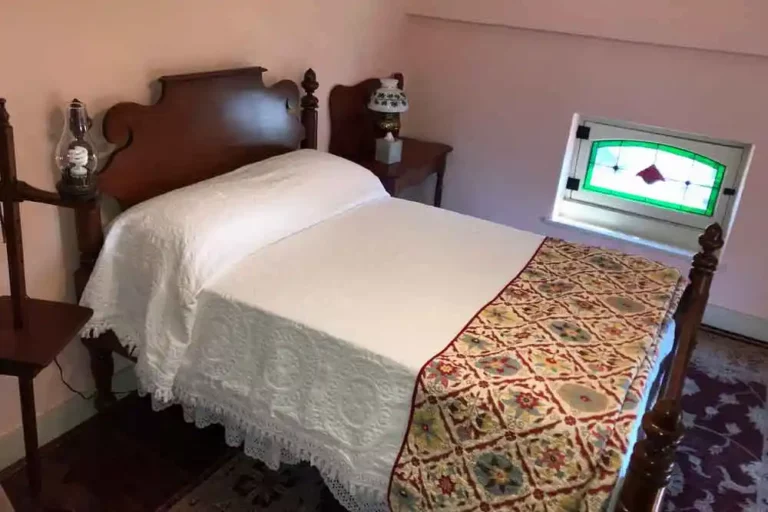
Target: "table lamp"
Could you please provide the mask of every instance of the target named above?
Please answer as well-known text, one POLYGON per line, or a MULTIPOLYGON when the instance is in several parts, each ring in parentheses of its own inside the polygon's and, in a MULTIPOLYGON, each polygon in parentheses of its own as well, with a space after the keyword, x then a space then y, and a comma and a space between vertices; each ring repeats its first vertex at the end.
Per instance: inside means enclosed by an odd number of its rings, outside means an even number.
POLYGON ((55 161, 61 173, 61 178, 57 186, 59 193, 63 196, 81 199, 93 198, 96 194, 96 178, 97 156, 89 132, 93 121, 88 115, 85 104, 77 99, 73 99, 64 111, 65 126, 56 148, 55 161))
POLYGON ((376 160, 388 164, 400 161, 402 153, 402 141, 397 139, 401 127, 400 114, 408 110, 409 105, 406 95, 398 86, 398 80, 394 78, 380 78, 381 87, 374 91, 369 100, 368 109, 379 114, 376 121, 377 127, 384 136, 376 139, 376 160))

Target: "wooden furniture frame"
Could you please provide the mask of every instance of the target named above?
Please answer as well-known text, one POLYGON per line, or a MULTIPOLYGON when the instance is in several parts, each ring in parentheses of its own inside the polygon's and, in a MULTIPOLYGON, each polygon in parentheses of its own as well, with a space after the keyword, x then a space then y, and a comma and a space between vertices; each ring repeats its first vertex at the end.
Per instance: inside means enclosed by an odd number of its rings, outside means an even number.
POLYGON ((453 151, 452 147, 441 143, 424 141, 408 138, 402 138, 402 161, 390 164, 386 164, 373 159, 356 162, 368 169, 380 179, 387 192, 394 196, 398 195, 407 188, 421 184, 432 174, 436 175, 433 202, 434 207, 441 207, 442 201, 443 183, 448 154, 453 151))
MULTIPOLYGON (((99 190, 116 198, 124 208, 173 189, 188 185, 234 169, 245 164, 301 147, 317 148, 317 99, 313 94, 318 86, 313 70, 306 71, 302 85, 306 93, 301 100, 301 124, 292 116, 298 102, 298 87, 285 80, 267 89, 262 82, 263 67, 160 78, 164 93, 157 105, 118 104, 109 110, 104 120, 104 134, 108 140, 121 146, 113 155, 99 177, 99 190)), ((654 386, 656 400, 642 419, 643 438, 636 444, 620 495, 617 509, 623 512, 659 511, 664 490, 670 479, 676 448, 682 438, 681 397, 685 376, 709 294, 710 285, 717 266, 717 253, 723 244, 722 228, 712 224, 700 237, 701 251, 694 257, 688 285, 676 312, 675 345, 654 386)), ((111 353, 116 352, 133 360, 112 332, 84 341, 88 348, 98 395, 96 404, 101 410, 115 400, 111 387, 113 365, 111 353)), ((81 292, 90 274, 103 242, 98 205, 93 202, 78 208, 76 219, 81 258, 76 277, 77 290, 81 292)), ((357 134, 332 134, 331 146, 335 153, 353 158, 365 150, 357 134)), ((364 93, 372 83, 359 88, 364 93)), ((346 115, 358 115, 348 110, 346 115)))
POLYGON ((19 202, 30 201, 62 207, 77 207, 79 203, 31 186, 17 178, 13 132, 4 99, 0 99, 0 199, 2 203, 3 239, 6 245, 8 263, 10 296, 0 296, 0 375, 16 376, 18 380, 25 451, 26 472, 28 476, 30 497, 34 506, 40 507, 42 500, 42 470, 39 451, 33 380, 74 339, 93 313, 91 309, 74 304, 28 298, 26 291, 24 257, 19 202))

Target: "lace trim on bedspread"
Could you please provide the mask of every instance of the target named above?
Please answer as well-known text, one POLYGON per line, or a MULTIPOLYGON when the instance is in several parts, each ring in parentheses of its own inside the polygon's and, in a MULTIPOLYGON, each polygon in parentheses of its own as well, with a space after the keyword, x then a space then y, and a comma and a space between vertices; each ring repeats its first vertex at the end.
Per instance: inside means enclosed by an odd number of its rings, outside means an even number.
POLYGON ((282 463, 295 464, 303 461, 308 462, 317 468, 335 498, 350 512, 389 512, 384 492, 388 484, 388 479, 368 479, 358 473, 349 470, 347 464, 325 447, 287 429, 284 425, 231 409, 219 403, 213 403, 179 389, 174 390, 174 398, 169 401, 159 398, 154 385, 146 386, 147 380, 137 373, 139 384, 139 392, 141 396, 151 395, 153 410, 160 411, 177 404, 182 406, 185 420, 202 429, 214 424, 221 424, 225 429, 225 442, 232 447, 243 446, 244 454, 262 461, 271 469, 277 470, 282 463))
POLYGON ((405 430, 414 376, 411 372, 375 354, 356 348, 329 335, 211 293, 205 293, 194 341, 184 356, 178 372, 171 379, 159 371, 131 328, 119 318, 101 319, 87 333, 93 337, 112 329, 126 347, 135 347, 138 362, 136 368, 140 392, 151 395, 154 409, 161 409, 177 403, 183 406, 186 419, 201 428, 217 422, 225 427, 227 444, 235 446, 243 445, 245 453, 275 468, 282 462, 306 461, 317 467, 336 499, 352 512, 387 512, 386 497, 390 471, 405 430))

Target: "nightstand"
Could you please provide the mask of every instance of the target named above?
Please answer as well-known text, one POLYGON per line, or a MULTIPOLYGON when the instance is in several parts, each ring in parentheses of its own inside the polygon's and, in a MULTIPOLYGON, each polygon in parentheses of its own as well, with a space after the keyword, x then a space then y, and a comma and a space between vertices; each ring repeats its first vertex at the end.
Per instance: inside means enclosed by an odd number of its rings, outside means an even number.
MULTIPOLYGON (((18 379, 26 464, 31 500, 36 510, 40 510, 42 501, 42 472, 39 451, 33 383, 33 378, 52 362, 68 343, 74 339, 93 313, 91 309, 74 304, 36 299, 27 296, 19 203, 23 201, 35 202, 76 209, 86 203, 62 197, 58 194, 35 188, 17 179, 13 133, 4 99, 0 99, 0 201, 2 205, 2 229, 7 252, 10 296, 0 296, 0 375, 14 376, 18 379)), ((57 505, 44 510, 62 510, 57 505)))
MULTIPOLYGON (((388 192, 393 195, 398 195, 404 189, 421 183, 432 174, 436 174, 436 183, 434 205, 439 207, 442 199, 443 176, 445 172, 447 156, 452 150, 450 146, 435 142, 428 142, 403 137, 402 162, 388 165, 375 161, 374 156, 376 132, 373 114, 367 107, 368 100, 380 83, 379 79, 371 78, 351 86, 337 85, 332 88, 329 97, 329 113, 331 124, 331 130, 329 148, 329 153, 357 162, 372 171, 382 182, 388 192)), ((401 89, 405 86, 403 74, 396 73, 391 76, 397 78, 401 89)))
POLYGON ((402 161, 388 165, 372 159, 360 161, 361 165, 367 168, 379 178, 387 191, 395 197, 405 189, 422 183, 432 174, 436 174, 436 182, 434 194, 434 206, 441 207, 443 180, 446 167, 447 155, 452 151, 453 147, 440 143, 423 141, 409 138, 403 138, 402 161))

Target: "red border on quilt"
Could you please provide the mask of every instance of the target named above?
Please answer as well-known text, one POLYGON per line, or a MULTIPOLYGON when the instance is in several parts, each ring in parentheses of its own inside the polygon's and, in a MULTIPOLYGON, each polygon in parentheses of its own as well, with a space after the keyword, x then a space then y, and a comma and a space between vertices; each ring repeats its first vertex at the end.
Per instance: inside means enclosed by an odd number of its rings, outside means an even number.
POLYGON ((392 509, 390 500, 391 490, 395 469, 399 462, 406 444, 409 432, 412 425, 415 402, 419 383, 422 379, 423 374, 425 370, 435 359, 439 357, 453 345, 466 330, 473 321, 489 306, 500 297, 503 292, 515 281, 517 280, 539 253, 544 244, 550 237, 545 237, 526 263, 513 278, 504 285, 497 294, 480 308, 443 349, 424 363, 420 369, 414 384, 412 395, 408 422, 400 449, 391 470, 387 492, 387 504, 390 510, 392 509))

